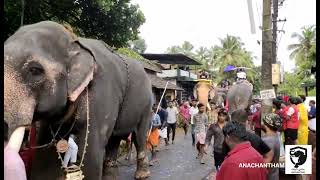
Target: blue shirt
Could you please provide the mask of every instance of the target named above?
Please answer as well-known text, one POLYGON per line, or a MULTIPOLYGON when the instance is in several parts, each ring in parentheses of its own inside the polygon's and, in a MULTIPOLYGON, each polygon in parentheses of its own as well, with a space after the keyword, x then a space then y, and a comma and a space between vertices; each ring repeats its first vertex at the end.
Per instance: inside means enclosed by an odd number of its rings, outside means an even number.
POLYGON ((161 108, 162 109, 158 111, 158 114, 160 118, 161 122, 161 124, 164 124, 167 120, 168 114, 166 110, 161 108))
POLYGON ((153 112, 152 117, 153 117, 152 122, 152 126, 155 127, 161 126, 161 122, 160 117, 158 114, 154 114, 153 112))
POLYGON ((312 106, 310 107, 309 116, 314 117, 316 116, 316 107, 314 106, 312 106))

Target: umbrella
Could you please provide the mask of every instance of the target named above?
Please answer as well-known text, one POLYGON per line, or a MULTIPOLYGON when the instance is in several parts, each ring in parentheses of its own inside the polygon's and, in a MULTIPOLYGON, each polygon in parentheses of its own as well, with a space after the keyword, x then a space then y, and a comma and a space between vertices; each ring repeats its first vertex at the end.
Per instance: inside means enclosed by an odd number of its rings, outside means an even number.
POLYGON ((228 65, 224 70, 224 72, 227 72, 232 71, 236 69, 234 66, 230 65, 228 65))

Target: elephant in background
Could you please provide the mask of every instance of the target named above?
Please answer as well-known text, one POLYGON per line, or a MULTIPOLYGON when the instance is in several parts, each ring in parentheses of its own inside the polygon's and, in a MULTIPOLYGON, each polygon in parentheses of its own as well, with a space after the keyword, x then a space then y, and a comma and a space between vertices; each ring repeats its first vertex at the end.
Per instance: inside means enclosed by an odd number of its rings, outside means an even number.
MULTIPOLYGON (((152 93, 150 80, 139 62, 128 58, 124 59, 115 53, 102 41, 77 37, 69 30, 56 22, 44 21, 39 23, 23 26, 4 42, 4 117, 9 126, 9 133, 12 146, 20 147, 25 127, 30 125, 34 122, 40 122, 40 131, 37 135, 37 145, 49 144, 53 138, 51 131, 57 132, 56 138, 63 137, 67 140, 70 133, 75 134, 78 139, 77 143, 79 148, 78 161, 84 153, 84 165, 82 169, 86 179, 95 180, 100 180, 108 177, 109 170, 116 168, 117 153, 121 139, 126 139, 131 131, 137 152, 137 169, 134 177, 138 179, 148 177, 150 173, 148 166, 148 160, 144 151, 147 133, 151 122, 152 93), (58 131, 58 127, 63 122, 62 128, 58 131), (88 134, 88 141, 84 140, 88 134), (87 149, 83 152, 85 145, 87 149)), ((45 148, 37 149, 32 167, 31 180, 44 179, 51 180, 61 178, 62 174, 61 164, 54 146, 50 146, 45 148)))
POLYGON ((208 103, 208 99, 212 99, 215 95, 215 91, 212 85, 206 80, 204 81, 200 80, 195 86, 193 90, 193 94, 196 99, 198 99, 199 102, 205 104, 203 105, 207 105, 208 103))
POLYGON ((250 103, 252 99, 252 92, 253 88, 252 84, 246 81, 242 82, 238 82, 231 86, 227 93, 228 107, 228 111, 230 115, 236 110, 240 109, 249 110, 250 103))
POLYGON ((216 87, 215 89, 215 93, 214 93, 215 95, 211 101, 213 103, 217 106, 225 107, 223 106, 225 106, 225 102, 227 97, 227 90, 223 88, 216 87))

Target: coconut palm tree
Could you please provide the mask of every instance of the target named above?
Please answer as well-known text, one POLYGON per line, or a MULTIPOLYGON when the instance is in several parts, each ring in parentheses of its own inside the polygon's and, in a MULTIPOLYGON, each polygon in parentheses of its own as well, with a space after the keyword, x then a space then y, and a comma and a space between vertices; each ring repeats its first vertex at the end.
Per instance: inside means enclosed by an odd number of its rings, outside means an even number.
POLYGON ((239 66, 252 67, 253 65, 251 53, 245 50, 242 46, 245 45, 241 42, 240 38, 228 35, 227 36, 227 37, 223 39, 220 39, 221 46, 216 46, 212 49, 213 59, 213 63, 215 67, 218 67, 220 72, 223 72, 223 69, 228 65, 239 66))
POLYGON ((298 43, 288 45, 288 50, 292 51, 290 55, 290 59, 294 59, 296 63, 297 66, 304 64, 308 61, 311 63, 314 63, 311 61, 315 61, 315 55, 314 57, 315 51, 316 33, 314 25, 310 26, 306 26, 302 28, 302 32, 301 34, 294 32, 291 37, 294 38, 298 39, 298 43))
MULTIPOLYGON (((244 44, 242 43, 240 38, 238 37, 227 35, 227 37, 223 39, 220 39, 221 46, 214 46, 214 47, 210 49, 210 55, 213 66, 217 69, 219 69, 220 75, 219 80, 225 78, 231 78, 235 76, 235 74, 231 72, 232 73, 226 73, 222 72, 227 65, 231 65, 239 67, 241 66, 244 67, 252 68, 254 65, 252 60, 252 56, 251 52, 247 51, 243 48, 244 44)), ((247 76, 249 80, 253 81, 254 77, 253 73, 247 72, 247 76)))

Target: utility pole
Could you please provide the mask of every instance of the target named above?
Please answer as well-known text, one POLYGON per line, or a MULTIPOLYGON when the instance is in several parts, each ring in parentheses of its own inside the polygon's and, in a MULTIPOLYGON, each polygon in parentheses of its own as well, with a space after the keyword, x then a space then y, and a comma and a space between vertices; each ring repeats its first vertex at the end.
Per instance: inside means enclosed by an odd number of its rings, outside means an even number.
MULTIPOLYGON (((272 52, 272 64, 276 64, 277 62, 277 30, 278 32, 277 28, 277 24, 278 20, 277 22, 278 14, 278 0, 273 0, 272 5, 273 3, 273 7, 272 22, 273 30, 272 37, 273 35, 272 52)), ((274 86, 275 92, 276 95, 277 93, 277 86, 279 85, 275 84, 274 86)))
MULTIPOLYGON (((262 90, 266 90, 273 89, 272 82, 272 47, 273 41, 272 37, 271 20, 271 0, 263 0, 263 10, 262 37, 262 67, 261 71, 262 77, 262 90)), ((272 99, 262 99, 262 116, 260 117, 264 117, 266 113, 271 113, 273 104, 272 103, 272 99)))

